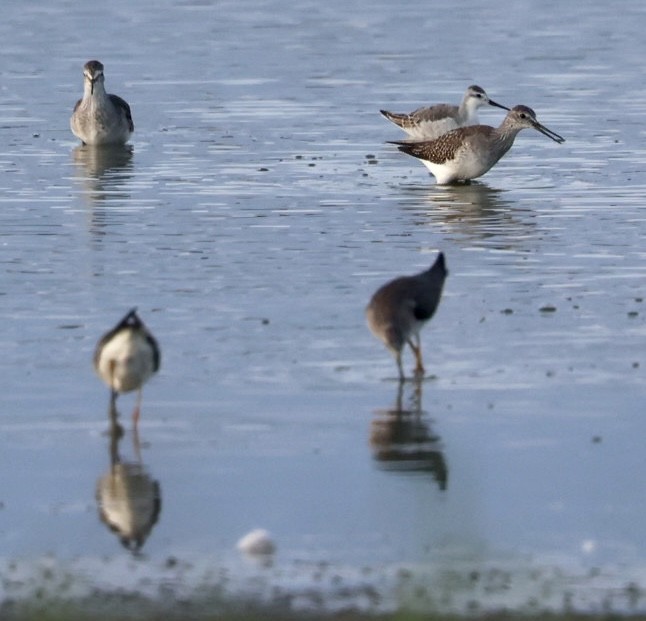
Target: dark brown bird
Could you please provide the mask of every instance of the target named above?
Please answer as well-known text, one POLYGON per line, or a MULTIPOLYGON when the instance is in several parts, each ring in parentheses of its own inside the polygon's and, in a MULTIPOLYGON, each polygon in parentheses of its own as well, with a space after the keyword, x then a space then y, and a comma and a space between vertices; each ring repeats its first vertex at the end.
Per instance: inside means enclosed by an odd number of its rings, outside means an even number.
POLYGON ((416 275, 396 278, 384 285, 376 291, 366 309, 367 323, 373 334, 382 340, 395 357, 398 368, 400 381, 405 379, 401 357, 404 346, 408 343, 416 358, 416 375, 421 376, 424 372, 419 332, 424 325, 434 314, 439 304, 445 279, 448 274, 445 264, 444 254, 440 252, 433 265, 427 270, 416 275))

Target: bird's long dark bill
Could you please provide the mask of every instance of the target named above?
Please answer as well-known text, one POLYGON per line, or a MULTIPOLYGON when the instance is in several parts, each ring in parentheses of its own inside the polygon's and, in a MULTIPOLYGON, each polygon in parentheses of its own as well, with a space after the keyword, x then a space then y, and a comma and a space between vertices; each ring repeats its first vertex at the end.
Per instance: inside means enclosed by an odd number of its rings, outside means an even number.
POLYGON ((503 109, 508 111, 511 110, 507 107, 492 100, 489 100, 489 105, 503 109))
POLYGON ((564 138, 555 132, 547 128, 538 122, 537 121, 532 125, 536 130, 547 136, 558 143, 566 142, 564 138))

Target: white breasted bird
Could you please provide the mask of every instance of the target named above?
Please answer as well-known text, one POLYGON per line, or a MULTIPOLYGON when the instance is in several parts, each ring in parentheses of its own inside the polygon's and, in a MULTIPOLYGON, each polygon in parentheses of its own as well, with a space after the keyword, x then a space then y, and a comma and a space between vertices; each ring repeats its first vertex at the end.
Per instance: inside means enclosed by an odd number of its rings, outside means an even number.
POLYGON ((462 127, 479 124, 478 109, 483 106, 488 105, 508 110, 509 108, 490 99, 484 89, 476 85, 472 85, 468 88, 460 105, 438 104, 428 107, 421 107, 410 113, 395 113, 384 110, 380 111, 383 116, 398 126, 414 140, 432 140, 449 131, 462 127))
POLYGON ((84 91, 82 99, 78 100, 74 108, 70 123, 72 133, 76 136, 85 144, 93 146, 123 144, 128 140, 134 129, 130 107, 126 101, 117 95, 106 93, 104 82, 104 67, 102 63, 96 60, 90 60, 85 64, 83 72, 84 78, 84 91))
POLYGON ((419 332, 424 325, 434 314, 439 304, 445 279, 448 273, 445 263, 444 253, 440 252, 432 266, 427 270, 415 275, 399 277, 380 287, 372 297, 366 309, 367 322, 369 327, 375 336, 382 340, 395 357, 401 382, 405 379, 402 363, 402 351, 407 343, 416 357, 415 376, 423 376, 424 370, 419 332))
POLYGON ((136 427, 139 417, 143 384, 160 369, 161 355, 159 344, 137 315, 136 308, 132 308, 116 326, 102 337, 97 344, 94 355, 94 368, 111 390, 111 399, 113 404, 119 394, 139 390, 137 403, 132 416, 136 427))
POLYGON ((453 130, 432 141, 391 141, 401 151, 419 159, 428 169, 435 178, 438 184, 449 184, 473 179, 482 176, 494 166, 511 148, 518 133, 525 128, 533 128, 558 143, 563 143, 565 139, 537 121, 535 112, 527 106, 517 105, 509 111, 500 126, 496 128, 486 125, 474 125, 453 130))

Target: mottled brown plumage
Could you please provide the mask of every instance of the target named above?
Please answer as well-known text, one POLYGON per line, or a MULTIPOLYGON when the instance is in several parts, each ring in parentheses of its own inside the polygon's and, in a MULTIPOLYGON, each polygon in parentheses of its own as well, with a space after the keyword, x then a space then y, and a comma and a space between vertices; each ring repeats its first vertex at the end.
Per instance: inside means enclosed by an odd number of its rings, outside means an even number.
POLYGON ((445 184, 477 178, 487 172, 509 151, 518 133, 524 128, 533 128, 559 143, 564 142, 564 138, 539 123, 533 110, 527 106, 519 105, 511 109, 499 127, 495 128, 485 125, 478 125, 460 128, 449 132, 434 140, 413 142, 409 141, 391 141, 401 151, 420 159, 435 177, 438 184, 445 184))
POLYGON ((490 140, 492 134, 495 130, 493 127, 485 125, 476 125, 453 130, 432 141, 414 142, 392 142, 398 145, 399 150, 412 156, 438 164, 442 164, 448 161, 455 159, 457 152, 464 147, 465 143, 473 139, 480 140, 480 136, 490 140))

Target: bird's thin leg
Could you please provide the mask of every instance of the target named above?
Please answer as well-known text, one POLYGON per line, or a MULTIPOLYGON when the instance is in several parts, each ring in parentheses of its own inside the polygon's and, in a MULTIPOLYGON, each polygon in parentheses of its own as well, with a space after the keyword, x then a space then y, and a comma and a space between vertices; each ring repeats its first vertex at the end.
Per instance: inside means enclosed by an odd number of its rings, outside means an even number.
POLYGON ((110 431, 110 435, 119 438, 123 435, 123 429, 118 420, 118 412, 116 407, 117 391, 111 390, 110 404, 109 409, 110 431))
POLYGON ((400 350, 395 353, 397 367, 398 365, 399 379, 400 383, 404 381, 405 381, 405 377, 403 369, 402 362, 401 350, 400 350))
POLYGON ((407 341, 415 355, 416 359, 416 365, 415 372, 416 376, 423 376, 425 371, 423 364, 420 339, 419 335, 413 335, 415 336, 407 341), (413 338, 415 339, 416 343, 413 342, 413 338))
POLYGON ((110 380, 111 396, 111 404, 114 405, 116 401, 117 392, 114 386, 114 380, 116 364, 116 360, 110 360, 108 365, 109 371, 110 380))
POLYGON ((135 430, 139 429, 138 428, 138 424, 140 416, 141 403, 142 399, 142 389, 140 388, 137 395, 136 405, 133 411, 133 425, 135 430))

